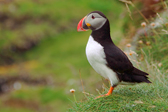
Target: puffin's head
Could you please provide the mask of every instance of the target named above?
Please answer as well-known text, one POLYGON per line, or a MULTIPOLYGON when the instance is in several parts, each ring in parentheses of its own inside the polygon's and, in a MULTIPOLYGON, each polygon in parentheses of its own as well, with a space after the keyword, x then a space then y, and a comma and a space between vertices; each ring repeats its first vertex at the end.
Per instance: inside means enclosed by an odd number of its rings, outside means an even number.
POLYGON ((83 18, 82 18, 78 24, 77 29, 77 31, 88 31, 86 30, 91 29, 93 31, 94 30, 98 30, 99 29, 106 23, 107 19, 103 13, 99 11, 94 11, 90 13, 83 18))

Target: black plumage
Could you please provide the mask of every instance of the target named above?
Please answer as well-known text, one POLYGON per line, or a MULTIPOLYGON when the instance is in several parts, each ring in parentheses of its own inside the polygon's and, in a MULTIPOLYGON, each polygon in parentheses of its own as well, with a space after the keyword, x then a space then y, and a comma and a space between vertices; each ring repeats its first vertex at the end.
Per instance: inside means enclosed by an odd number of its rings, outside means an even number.
MULTIPOLYGON (((123 51, 116 46, 115 45, 112 40, 110 34, 110 28, 108 18, 106 22, 100 29, 96 30, 92 29, 92 31, 91 35, 94 39, 96 41, 102 45, 104 49, 105 57, 106 55, 107 66, 110 68, 115 72, 116 72, 120 81, 131 82, 135 82, 139 83, 142 82, 151 83, 148 79, 147 75, 148 75, 147 73, 140 70, 134 67, 128 58, 123 51)), ((104 14, 98 11, 93 11, 98 13, 102 16, 106 18, 104 14)))

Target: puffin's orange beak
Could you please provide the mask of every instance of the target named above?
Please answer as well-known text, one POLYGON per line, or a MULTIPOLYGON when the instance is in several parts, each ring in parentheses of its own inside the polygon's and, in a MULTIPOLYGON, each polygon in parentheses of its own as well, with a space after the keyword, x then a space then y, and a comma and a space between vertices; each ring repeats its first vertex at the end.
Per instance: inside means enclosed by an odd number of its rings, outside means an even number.
POLYGON ((85 20, 86 16, 80 20, 77 27, 77 31, 86 31, 90 28, 86 25, 85 20))

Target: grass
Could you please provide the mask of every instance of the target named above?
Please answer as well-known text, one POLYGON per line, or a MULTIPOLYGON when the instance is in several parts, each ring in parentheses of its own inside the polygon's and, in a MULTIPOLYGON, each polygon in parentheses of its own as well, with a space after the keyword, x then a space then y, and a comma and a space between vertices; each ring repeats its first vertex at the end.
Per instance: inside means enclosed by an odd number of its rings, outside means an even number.
MULTIPOLYGON (((69 91, 72 88, 76 89, 76 94, 78 94, 75 98, 79 99, 83 97, 81 86, 79 71, 85 85, 84 88, 96 94, 96 90, 91 87, 96 87, 101 88, 96 83, 102 82, 101 77, 93 78, 97 76, 96 72, 92 69, 87 61, 85 54, 85 48, 90 32, 80 32, 80 33, 76 31, 77 24, 81 18, 90 12, 94 10, 99 10, 106 14, 111 22, 115 27, 111 28, 111 31, 118 35, 118 38, 115 38, 115 42, 119 43, 123 35, 121 29, 123 23, 120 23, 121 17, 117 14, 122 13, 124 8, 120 2, 116 1, 111 2, 110 0, 106 1, 100 0, 97 4, 97 0, 84 0, 86 1, 78 0, 79 1, 73 0, 69 1, 65 0, 46 0, 40 1, 18 0, 5 3, 0 8, 1 9, 0 13, 6 18, 0 22, 0 46, 1 54, 12 59, 12 63, 6 63, 4 59, 0 58, 0 76, 17 76, 19 75, 24 76, 26 75, 34 79, 44 78, 49 79, 49 84, 45 85, 36 85, 26 84, 25 82, 21 82, 21 90, 16 90, 12 89, 12 90, 2 95, 0 103, 1 110, 5 112, 9 112, 13 110, 17 112, 27 111, 31 111, 35 112, 37 111, 44 112, 67 111, 68 106, 72 104, 73 97, 69 91), (35 43, 35 46, 29 47, 26 49, 31 43, 35 43), (116 25, 119 23, 120 25, 116 25)), ((13 84, 10 85, 12 88, 13 84)))
MULTIPOLYGON (((139 44, 139 49, 138 47, 139 51, 141 48, 144 52, 149 54, 148 60, 151 61, 155 61, 155 63, 160 64, 158 63, 162 63, 162 69, 166 69, 164 70, 168 69, 168 64, 167 66, 168 59, 167 61, 167 56, 166 54, 168 53, 167 48, 168 46, 167 41, 168 43, 167 34, 162 34, 156 33, 156 35, 153 31, 151 32, 155 34, 152 36, 148 35, 150 36, 144 37, 140 37, 140 40, 145 44, 139 44), (148 43, 150 43, 150 45, 145 45, 148 43), (157 43, 158 44, 153 44, 153 43, 157 43), (150 60, 149 58, 150 56, 150 60)), ((161 32, 160 30, 159 32, 161 32)))
POLYGON ((168 93, 166 88, 162 87, 161 88, 159 84, 159 89, 156 82, 151 85, 147 85, 145 84, 133 86, 126 86, 128 87, 122 86, 116 88, 112 96, 104 97, 105 98, 94 99, 95 97, 96 96, 92 97, 89 96, 87 101, 83 102, 80 102, 76 103, 72 109, 69 109, 69 111, 110 111, 115 112, 115 111, 119 112, 123 111, 127 112, 134 111, 145 111, 149 112, 154 111, 165 111, 168 109, 167 106, 167 97, 168 96, 164 95, 168 93))

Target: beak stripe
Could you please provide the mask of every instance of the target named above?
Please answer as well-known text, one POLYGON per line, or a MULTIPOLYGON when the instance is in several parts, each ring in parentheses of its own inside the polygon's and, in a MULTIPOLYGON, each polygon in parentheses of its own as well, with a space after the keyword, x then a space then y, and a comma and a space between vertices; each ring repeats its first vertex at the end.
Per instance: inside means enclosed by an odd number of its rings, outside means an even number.
POLYGON ((77 31, 86 31, 90 28, 86 25, 85 21, 85 18, 87 17, 82 18, 79 22, 77 27, 77 31))

